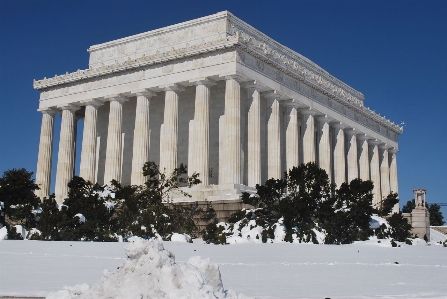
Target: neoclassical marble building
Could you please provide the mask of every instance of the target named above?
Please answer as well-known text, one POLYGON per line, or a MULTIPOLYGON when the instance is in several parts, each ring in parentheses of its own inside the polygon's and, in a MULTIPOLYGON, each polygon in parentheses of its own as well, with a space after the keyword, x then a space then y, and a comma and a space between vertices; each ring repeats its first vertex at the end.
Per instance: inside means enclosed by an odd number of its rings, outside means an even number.
POLYGON ((202 185, 195 188, 195 199, 236 199, 241 190, 248 190, 270 178, 280 178, 286 170, 299 164, 314 161, 329 173, 332 182, 338 184, 357 178, 374 181, 374 204, 379 203, 382 197, 398 189, 396 154, 398 150, 398 135, 402 133, 402 128, 364 106, 364 95, 337 79, 308 59, 275 41, 225 10, 217 14, 89 47, 90 59, 88 69, 35 81, 34 88, 40 91, 39 110, 42 114, 42 121, 36 180, 40 186, 39 197, 48 196, 50 192, 51 160, 53 145, 54 118, 57 113, 62 115, 58 153, 55 189, 56 199, 61 202, 68 191, 67 184, 74 174, 76 134, 82 134, 82 149, 79 175, 88 180, 104 184, 116 179, 124 184, 142 184, 145 179, 142 174, 142 167, 145 161, 154 161, 169 173, 181 163, 186 163, 190 172, 201 173, 202 185), (81 118, 84 122, 83 132, 76 131, 76 123, 81 118))

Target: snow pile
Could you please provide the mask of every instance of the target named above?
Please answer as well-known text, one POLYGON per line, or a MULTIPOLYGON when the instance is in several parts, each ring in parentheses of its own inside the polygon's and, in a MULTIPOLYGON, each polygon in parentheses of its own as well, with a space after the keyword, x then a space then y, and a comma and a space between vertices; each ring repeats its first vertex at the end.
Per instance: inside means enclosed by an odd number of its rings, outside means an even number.
POLYGON ((192 240, 190 236, 186 234, 173 233, 170 239, 170 241, 175 242, 181 242, 183 243, 187 242, 192 243, 192 240))
POLYGON ((46 297, 50 299, 89 298, 93 299, 98 298, 187 298, 193 299, 204 298, 249 298, 243 295, 237 295, 232 291, 224 290, 218 267, 209 261, 196 256, 190 258, 188 262, 183 264, 177 264, 172 253, 164 249, 163 243, 155 239, 147 240, 136 237, 131 237, 125 249, 128 258, 126 262, 112 272, 105 271, 101 279, 90 287, 86 284, 77 285, 73 287, 67 287, 55 293, 51 293, 46 297))
POLYGON ((6 240, 8 235, 7 232, 7 227, 5 226, 1 228, 0 229, 0 241, 2 240, 6 240))

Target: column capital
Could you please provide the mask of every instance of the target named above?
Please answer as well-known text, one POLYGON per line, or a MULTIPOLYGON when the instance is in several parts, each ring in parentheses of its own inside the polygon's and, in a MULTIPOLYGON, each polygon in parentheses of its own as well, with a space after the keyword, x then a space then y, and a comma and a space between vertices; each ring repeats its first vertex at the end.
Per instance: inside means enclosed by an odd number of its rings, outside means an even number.
POLYGON ((298 99, 284 99, 282 103, 283 103, 284 106, 291 107, 298 109, 306 107, 305 106, 305 105, 297 100, 298 99))
POLYGON ((302 114, 305 115, 311 115, 313 116, 317 114, 318 113, 314 108, 310 107, 304 107, 306 108, 302 108, 298 111, 302 114))
POLYGON ((66 104, 58 106, 57 107, 62 110, 68 110, 72 112, 74 112, 80 109, 81 107, 79 105, 72 103, 68 103, 70 104, 66 104))
POLYGON ((333 122, 335 123, 331 123, 331 126, 335 127, 333 128, 343 129, 347 128, 347 125, 342 122, 333 122))
POLYGON ((104 104, 104 102, 102 100, 98 99, 86 99, 88 100, 84 100, 80 101, 80 103, 85 105, 86 106, 91 106, 96 108, 104 104))
POLYGON ((129 99, 124 96, 119 94, 114 94, 116 95, 110 95, 103 98, 107 101, 115 101, 121 103, 121 104, 128 100, 129 99))
POLYGON ((157 87, 163 91, 172 91, 177 93, 183 91, 184 91, 185 88, 182 86, 176 83, 172 84, 161 85, 157 87))
POLYGON ((198 85, 204 85, 209 87, 210 86, 216 85, 216 82, 213 80, 207 77, 202 77, 200 78, 189 80, 189 83, 193 83, 192 84, 197 86, 198 85))
POLYGON ((389 150, 387 149, 392 148, 386 143, 380 143, 379 145, 379 149, 384 150, 389 150))
POLYGON ((262 96, 266 98, 266 99, 273 100, 280 100, 284 98, 285 97, 276 90, 269 90, 271 91, 262 92, 262 96))
POLYGON ((150 98, 154 96, 156 96, 156 92, 149 89, 140 89, 138 90, 134 90, 130 92, 130 95, 135 96, 145 96, 146 98, 150 98))
POLYGON ((242 83, 243 81, 247 81, 247 77, 243 74, 239 72, 230 72, 228 73, 223 73, 219 74, 219 77, 224 78, 227 80, 234 80, 238 82, 238 83, 242 83))
POLYGON ((388 149, 388 152, 394 154, 395 154, 400 151, 396 148, 394 147, 392 147, 388 149))
POLYGON ((380 140, 376 139, 368 139, 368 144, 373 145, 378 145, 382 143, 380 140))
POLYGON ((354 128, 346 128, 345 131, 346 134, 351 135, 357 135, 361 133, 358 129, 354 128))
POLYGON ((260 92, 263 92, 268 90, 268 87, 259 83, 258 81, 254 80, 255 81, 250 81, 242 83, 241 86, 245 88, 250 89, 256 90, 260 92))
POLYGON ((334 121, 335 120, 331 117, 330 117, 326 114, 322 115, 318 115, 314 118, 321 123, 330 123, 334 121))
POLYGON ((46 108, 40 108, 36 110, 40 112, 43 114, 47 114, 51 116, 53 116, 59 112, 59 110, 55 107, 50 107, 46 108))
POLYGON ((366 134, 359 132, 358 136, 357 134, 357 139, 362 140, 368 140, 372 138, 366 134))

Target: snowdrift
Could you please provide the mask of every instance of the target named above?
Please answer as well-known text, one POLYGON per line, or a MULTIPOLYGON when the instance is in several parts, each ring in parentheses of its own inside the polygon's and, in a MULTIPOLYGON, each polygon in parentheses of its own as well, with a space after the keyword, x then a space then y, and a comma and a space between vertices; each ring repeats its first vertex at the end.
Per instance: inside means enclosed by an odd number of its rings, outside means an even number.
POLYGON ((72 287, 66 287, 62 290, 48 295, 47 299, 96 298, 182 298, 187 299, 214 298, 248 299, 243 295, 236 295, 233 291, 224 289, 218 266, 211 263, 209 259, 203 259, 197 256, 191 257, 187 263, 177 264, 172 253, 164 249, 163 243, 155 239, 145 240, 138 237, 132 237, 125 249, 128 259, 122 265, 112 272, 105 271, 101 279, 90 287, 86 284, 77 285, 72 287))

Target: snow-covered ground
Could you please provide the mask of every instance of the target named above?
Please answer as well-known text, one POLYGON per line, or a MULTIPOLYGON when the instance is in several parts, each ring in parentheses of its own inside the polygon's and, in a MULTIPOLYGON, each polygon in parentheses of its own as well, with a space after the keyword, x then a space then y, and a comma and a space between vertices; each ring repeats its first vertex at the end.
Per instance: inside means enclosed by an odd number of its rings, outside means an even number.
MULTIPOLYGON (((447 298, 447 249, 437 245, 427 246, 422 244, 392 248, 386 243, 371 241, 339 246, 296 244, 262 244, 250 243, 231 245, 208 245, 199 240, 194 240, 194 243, 176 242, 164 242, 164 247, 173 253, 177 263, 185 263, 193 256, 208 258, 219 266, 224 288, 258 298, 447 298)), ((26 241, 0 240, 0 295, 28 295, 45 296, 64 287, 84 283, 92 284, 100 279, 104 269, 114 270, 128 259, 123 248, 129 243, 58 242, 26 241)))

